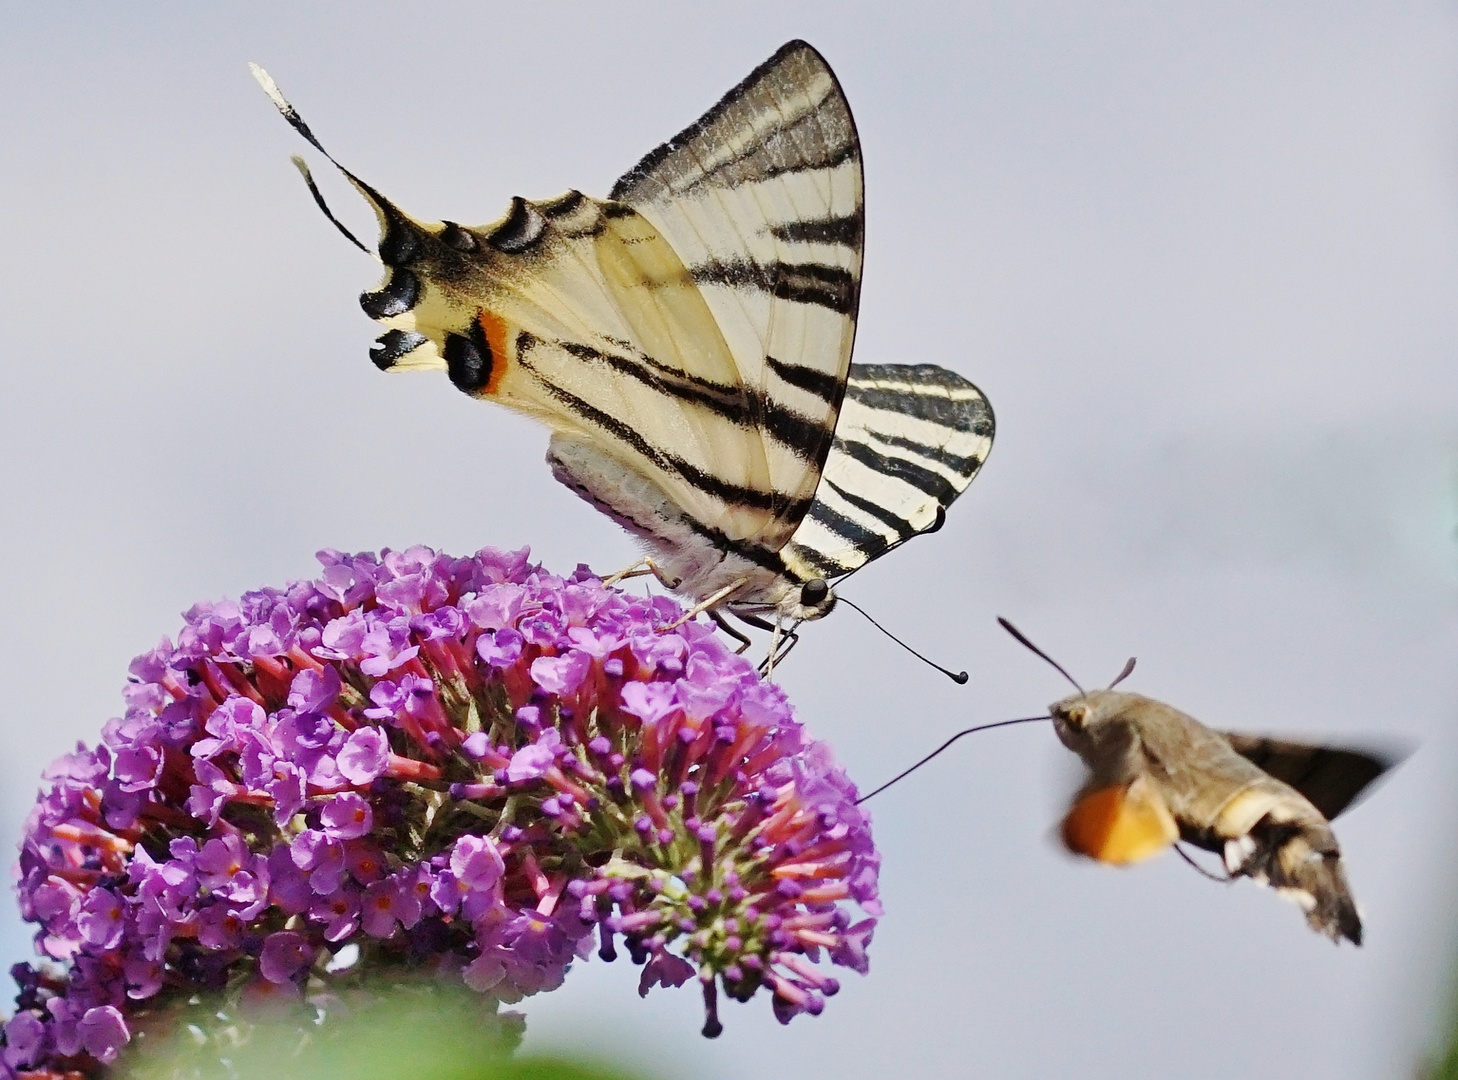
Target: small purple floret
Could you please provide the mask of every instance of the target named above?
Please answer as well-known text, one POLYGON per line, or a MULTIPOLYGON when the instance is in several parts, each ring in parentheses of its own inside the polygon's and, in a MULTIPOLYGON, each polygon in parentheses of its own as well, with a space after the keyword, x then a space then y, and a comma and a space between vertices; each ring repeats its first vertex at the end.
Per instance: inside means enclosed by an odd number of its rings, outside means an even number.
POLYGON ((166 640, 133 662, 123 715, 105 724, 102 747, 79 747, 52 765, 28 822, 16 872, 21 908, 48 967, 17 966, 17 1011, 0 1032, 0 1076, 100 1075, 130 1041, 133 1015, 224 988, 248 1001, 300 1002, 332 978, 328 962, 345 944, 359 948, 356 966, 452 972, 475 990, 507 1003, 560 985, 574 958, 617 955, 617 939, 642 969, 639 992, 700 980, 709 1036, 719 1032, 718 988, 740 1002, 769 990, 777 1017, 819 1012, 840 984, 816 966, 823 960, 864 973, 876 914, 878 857, 851 785, 824 745, 810 741, 780 690, 727 648, 708 624, 690 622, 664 632, 683 612, 668 598, 639 599, 607 588, 584 570, 564 580, 530 564, 525 551, 454 558, 420 547, 375 556, 322 552, 319 577, 189 609, 175 646, 166 640))

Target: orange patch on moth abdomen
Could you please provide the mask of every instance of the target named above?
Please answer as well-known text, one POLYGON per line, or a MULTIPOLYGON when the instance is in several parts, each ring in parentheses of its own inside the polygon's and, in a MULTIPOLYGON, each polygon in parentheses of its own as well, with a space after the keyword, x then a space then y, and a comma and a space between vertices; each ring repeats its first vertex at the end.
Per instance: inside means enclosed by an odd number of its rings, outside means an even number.
POLYGON ((1062 837, 1066 846, 1073 852, 1108 863, 1123 864, 1138 862, 1158 854, 1178 838, 1178 827, 1162 798, 1141 778, 1128 785, 1103 788, 1089 793, 1077 801, 1063 822, 1062 837))

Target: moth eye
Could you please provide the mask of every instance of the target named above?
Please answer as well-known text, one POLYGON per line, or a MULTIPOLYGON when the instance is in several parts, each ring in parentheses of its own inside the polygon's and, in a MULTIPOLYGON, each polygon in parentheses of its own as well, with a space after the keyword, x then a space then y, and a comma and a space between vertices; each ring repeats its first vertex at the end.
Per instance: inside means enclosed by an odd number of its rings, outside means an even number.
POLYGON ((814 607, 823 602, 829 592, 829 586, 823 579, 815 578, 802 585, 800 601, 802 606, 809 607, 814 607))
POLYGON ((1070 724, 1076 727, 1082 727, 1087 719, 1088 711, 1087 706, 1081 704, 1077 704, 1066 710, 1065 717, 1070 724))

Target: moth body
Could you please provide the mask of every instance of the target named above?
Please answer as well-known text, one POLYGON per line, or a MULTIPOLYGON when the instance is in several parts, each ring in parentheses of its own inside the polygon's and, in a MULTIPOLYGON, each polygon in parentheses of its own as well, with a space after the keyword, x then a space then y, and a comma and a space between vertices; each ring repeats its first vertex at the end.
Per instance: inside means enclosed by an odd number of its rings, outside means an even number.
POLYGON ((1049 706, 1059 740, 1082 759, 1090 772, 1063 823, 1062 836, 1071 851, 1106 862, 1129 863, 1148 858, 1179 839, 1221 855, 1231 876, 1249 877, 1301 905, 1312 928, 1334 939, 1361 944, 1362 924, 1343 871, 1339 846, 1329 823, 1388 763, 1356 751, 1307 746, 1215 731, 1175 708, 1137 693, 1098 690, 1071 696, 1049 706))

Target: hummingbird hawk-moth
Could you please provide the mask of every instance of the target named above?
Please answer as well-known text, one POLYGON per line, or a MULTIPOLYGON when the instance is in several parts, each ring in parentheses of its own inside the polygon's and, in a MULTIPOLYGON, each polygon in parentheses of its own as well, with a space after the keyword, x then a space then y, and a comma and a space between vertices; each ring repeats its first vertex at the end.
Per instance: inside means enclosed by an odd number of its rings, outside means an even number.
MULTIPOLYGON (((1081 758, 1090 772, 1062 823, 1061 838, 1070 851, 1105 863, 1128 864, 1148 859, 1180 840, 1221 855, 1229 878, 1247 877, 1300 904, 1311 927, 1336 941, 1362 942, 1362 923, 1341 862, 1339 845, 1330 824, 1373 781, 1394 764, 1396 758, 1367 751, 1314 745, 1217 731, 1173 707, 1142 695, 1112 689, 1133 670, 1133 660, 1108 689, 1078 692, 1049 706, 1058 739, 1081 758)), ((1074 682, 1066 672, 1004 620, 999 620, 1012 634, 1074 682)))

